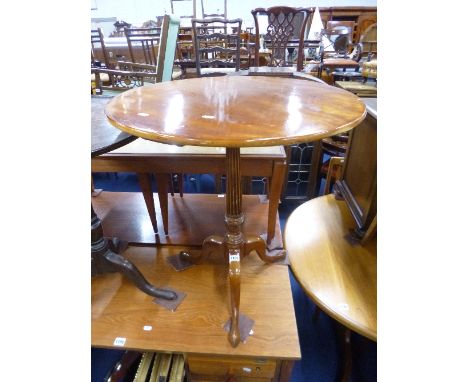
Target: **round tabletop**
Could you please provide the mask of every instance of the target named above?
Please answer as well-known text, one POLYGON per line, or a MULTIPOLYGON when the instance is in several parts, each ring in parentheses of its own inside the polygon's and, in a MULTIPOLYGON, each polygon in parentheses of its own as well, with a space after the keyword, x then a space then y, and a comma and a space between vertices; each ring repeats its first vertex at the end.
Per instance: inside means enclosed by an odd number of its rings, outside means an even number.
POLYGON ((147 139, 169 144, 219 147, 247 147, 272 146, 314 141, 349 130, 361 122, 366 114, 366 107, 357 96, 338 88, 316 82, 290 78, 253 76, 222 76, 201 78, 164 82, 127 91, 111 100, 105 110, 108 119, 116 127, 130 134, 147 139))
POLYGON ((348 240, 351 230, 357 226, 345 201, 336 200, 334 195, 331 194, 313 199, 299 206, 290 216, 286 224, 284 235, 285 248, 287 249, 292 270, 296 278, 306 293, 327 314, 348 328, 374 341, 377 339, 377 251, 375 238, 364 245, 348 240))
POLYGON ((137 137, 121 131, 110 124, 105 116, 104 110, 105 106, 111 98, 100 96, 91 97, 91 157, 97 156, 115 149, 134 141, 137 137))

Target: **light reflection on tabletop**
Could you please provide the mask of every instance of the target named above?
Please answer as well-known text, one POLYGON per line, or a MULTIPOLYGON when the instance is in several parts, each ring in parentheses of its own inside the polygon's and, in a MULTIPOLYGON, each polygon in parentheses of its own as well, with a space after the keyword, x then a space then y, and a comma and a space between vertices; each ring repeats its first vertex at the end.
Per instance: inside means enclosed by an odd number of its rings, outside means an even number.
POLYGON ((252 76, 223 76, 165 82, 128 91, 114 98, 106 107, 106 114, 113 125, 129 133, 140 137, 165 143, 200 146, 246 147, 282 145, 316 140, 348 130, 355 126, 365 117, 366 109, 362 101, 354 95, 341 89, 311 81, 289 78, 252 76))

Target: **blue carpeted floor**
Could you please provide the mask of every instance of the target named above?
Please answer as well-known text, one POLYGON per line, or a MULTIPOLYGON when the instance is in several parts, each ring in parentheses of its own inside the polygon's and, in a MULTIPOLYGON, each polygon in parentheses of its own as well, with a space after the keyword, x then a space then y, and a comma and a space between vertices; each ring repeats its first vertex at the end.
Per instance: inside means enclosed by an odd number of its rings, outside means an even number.
MULTIPOLYGON (((337 377, 337 371, 342 358, 337 339, 337 324, 323 312, 314 316, 316 306, 302 290, 290 270, 290 279, 302 355, 302 359, 295 363, 290 382, 334 382, 337 377)), ((353 351, 353 357, 352 382, 372 382, 377 380, 377 344, 357 334, 353 333, 351 342, 353 351)), ((110 191, 140 192, 140 189, 137 182, 136 175, 124 173, 114 174, 100 173, 93 176, 95 188, 110 191)), ((103 382, 104 377, 108 371, 117 361, 123 352, 118 350, 101 349, 93 348, 91 355, 92 382, 103 382)), ((214 180, 210 175, 185 175, 184 192, 189 193, 194 192, 211 193, 215 191, 214 180)), ((295 206, 282 203, 279 208, 280 223, 282 230, 289 214, 294 210, 295 206)))

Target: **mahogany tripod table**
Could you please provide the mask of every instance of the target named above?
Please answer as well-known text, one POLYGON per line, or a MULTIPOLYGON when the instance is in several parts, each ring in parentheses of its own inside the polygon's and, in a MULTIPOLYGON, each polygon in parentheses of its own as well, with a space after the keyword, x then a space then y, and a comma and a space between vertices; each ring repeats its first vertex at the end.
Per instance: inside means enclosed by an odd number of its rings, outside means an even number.
MULTIPOLYGON (((157 288, 149 283, 134 264, 119 254, 120 241, 116 238, 112 240, 104 237, 101 222, 94 210, 91 203, 91 274, 95 275, 104 273, 117 271, 122 273, 136 286, 144 292, 152 296, 172 300, 178 298, 175 292, 157 288)), ((118 148, 134 141, 136 137, 116 129, 108 123, 102 111, 103 104, 106 104, 111 98, 100 96, 91 98, 92 113, 91 130, 91 158, 118 148)))
POLYGON ((229 275, 231 314, 231 325, 228 337, 232 346, 237 346, 240 340, 239 325, 240 285, 241 275, 240 260, 252 251, 256 252, 263 261, 270 263, 281 259, 285 256, 267 256, 265 241, 259 236, 244 235, 241 228, 243 223, 240 163, 240 147, 275 146, 314 141, 349 130, 363 120, 366 114, 365 105, 353 94, 321 83, 289 78, 253 76, 222 76, 165 82, 128 91, 112 99, 106 107, 105 112, 111 124, 125 132, 143 138, 169 144, 220 147, 226 147, 226 168, 227 184, 225 224, 227 233, 223 236, 210 236, 204 240, 201 253, 198 257, 185 253, 188 259, 196 263, 216 251, 223 253, 229 265, 229 275))

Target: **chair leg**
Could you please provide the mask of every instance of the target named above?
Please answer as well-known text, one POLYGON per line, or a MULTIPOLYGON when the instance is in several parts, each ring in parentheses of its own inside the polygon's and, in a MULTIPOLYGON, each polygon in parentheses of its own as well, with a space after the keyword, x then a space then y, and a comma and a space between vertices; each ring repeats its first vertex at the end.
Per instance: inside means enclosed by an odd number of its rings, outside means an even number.
POLYGON ((220 174, 215 174, 215 182, 216 192, 217 194, 221 194, 223 190, 222 189, 222 175, 220 174))
POLYGON ((150 218, 153 227, 154 233, 158 233, 156 214, 154 203, 153 192, 151 184, 151 174, 147 173, 137 173, 138 180, 145 202, 150 218))
POLYGON ((183 197, 183 192, 184 180, 182 172, 177 174, 178 185, 179 193, 180 197, 183 197))
POLYGON ((157 173, 156 172, 155 176, 158 188, 158 196, 160 205, 164 231, 166 236, 168 234, 168 188, 170 181, 171 175, 166 173, 165 174, 157 173))
POLYGON ((274 162, 272 178, 271 183, 271 187, 269 187, 269 202, 268 211, 267 234, 267 243, 269 244, 275 235, 276 221, 276 217, 278 212, 278 208, 284 179, 287 167, 286 161, 276 161, 274 162))

